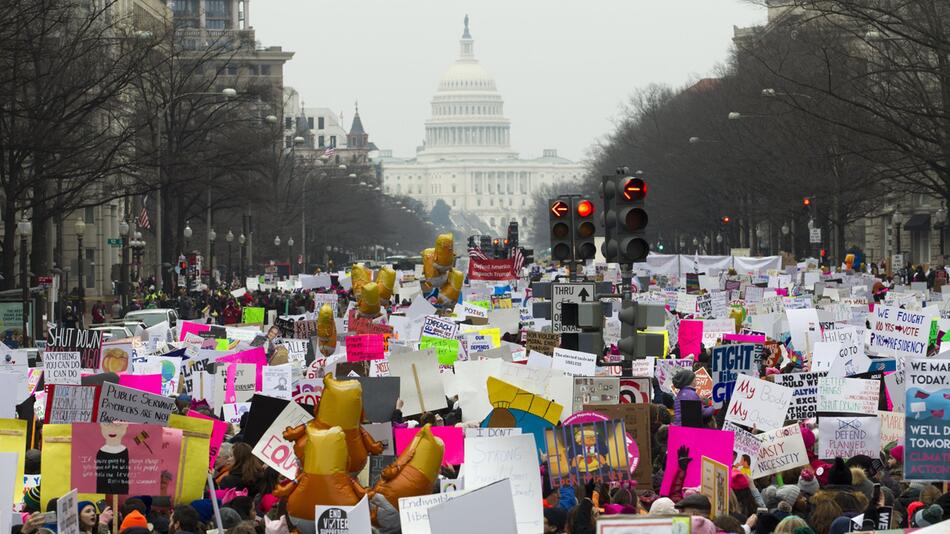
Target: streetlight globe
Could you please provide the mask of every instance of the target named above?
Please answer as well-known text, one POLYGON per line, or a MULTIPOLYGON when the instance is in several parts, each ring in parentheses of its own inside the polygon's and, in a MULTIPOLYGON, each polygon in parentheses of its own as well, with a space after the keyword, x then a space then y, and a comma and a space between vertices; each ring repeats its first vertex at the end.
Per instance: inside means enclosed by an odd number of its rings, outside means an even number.
POLYGON ((242 232, 239 237, 239 243, 242 245, 244 245, 246 241, 246 237, 242 232))
POLYGON ((82 237, 85 231, 86 227, 85 223, 82 219, 78 219, 74 226, 75 232, 78 237, 82 237))
POLYGON ((694 237, 692 241, 692 243, 694 246, 698 246, 699 242, 698 238, 694 237))
POLYGON ((331 251, 333 247, 329 245, 326 245, 325 249, 327 252, 331 251))
POLYGON ((293 237, 290 237, 287 242, 290 247, 293 247, 295 242, 294 241, 293 237))
POLYGON ((267 115, 264 120, 268 123, 271 124, 275 124, 278 122, 278 118, 274 115, 267 115))
POLYGON ((347 176, 350 178, 357 178, 357 175, 355 173, 351 173, 347 176))
POLYGON ((721 233, 718 233, 716 237, 716 242, 718 243, 722 243, 723 239, 723 237, 721 233))
POLYGON ((790 229, 787 223, 786 223, 781 227, 781 231, 783 235, 788 235, 790 231, 790 229))
POLYGON ((17 233, 24 237, 29 237, 32 233, 32 224, 30 220, 24 219, 19 221, 17 225, 17 233))
POLYGON ((229 243, 233 242, 234 238, 234 235, 230 228, 229 230, 225 237, 226 241, 229 243))
POLYGON ((128 236, 130 229, 130 225, 124 220, 120 222, 119 227, 119 232, 122 237, 124 237, 128 236))
POLYGON ((237 91, 235 89, 231 88, 226 88, 221 91, 222 95, 228 98, 232 98, 236 96, 237 95, 237 91))
POLYGON ((183 232, 184 236, 186 239, 190 239, 193 235, 193 231, 189 223, 186 222, 186 227, 185 227, 183 232))
POLYGON ((208 237, 210 241, 215 241, 216 239, 216 233, 213 228, 209 230, 208 237))
POLYGON ((296 144, 301 144, 305 142, 305 138, 301 136, 296 136, 295 138, 294 136, 293 142, 296 146, 296 144))
POLYGON ((344 170, 347 168, 345 164, 340 164, 338 167, 339 169, 344 170))
POLYGON ((701 140, 700 138, 696 136, 693 136, 689 138, 689 143, 692 144, 696 144, 702 141, 701 140))
POLYGON ((762 238, 764 237, 765 233, 765 231, 761 228, 757 228, 756 231, 756 236, 761 239, 762 238))
POLYGON ((730 112, 728 115, 728 119, 731 120, 738 120, 742 118, 742 114, 738 112, 730 112))
POLYGON ((761 91, 762 96, 767 97, 774 97, 778 94, 774 88, 766 88, 761 91))
POLYGON ((904 216, 903 215, 899 210, 895 210, 892 217, 893 223, 898 225, 902 224, 904 220, 904 216))
POLYGON ((274 243, 275 246, 280 246, 281 241, 279 237, 280 236, 275 236, 274 243))

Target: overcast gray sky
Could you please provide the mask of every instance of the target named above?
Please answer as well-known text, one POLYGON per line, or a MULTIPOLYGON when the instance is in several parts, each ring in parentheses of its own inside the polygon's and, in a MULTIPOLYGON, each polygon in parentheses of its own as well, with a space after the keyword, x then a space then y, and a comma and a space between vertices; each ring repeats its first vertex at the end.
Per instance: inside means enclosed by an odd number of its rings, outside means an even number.
POLYGON ((764 23, 766 11, 741 0, 590 0, 570 3, 563 0, 350 0, 331 2, 319 0, 269 0, 250 3, 250 21, 263 45, 280 45, 297 53, 285 70, 285 84, 297 88, 307 106, 326 106, 344 113, 348 129, 355 99, 359 100, 362 121, 375 144, 403 156, 412 156, 424 135, 423 123, 429 116, 429 104, 442 72, 456 59, 465 13, 469 14, 476 56, 494 77, 505 102, 505 113, 512 122, 511 145, 525 157, 538 157, 543 148, 558 148, 560 155, 581 160, 593 144, 611 130, 621 105, 634 90, 654 82, 677 86, 711 74, 728 56, 734 27, 764 23))

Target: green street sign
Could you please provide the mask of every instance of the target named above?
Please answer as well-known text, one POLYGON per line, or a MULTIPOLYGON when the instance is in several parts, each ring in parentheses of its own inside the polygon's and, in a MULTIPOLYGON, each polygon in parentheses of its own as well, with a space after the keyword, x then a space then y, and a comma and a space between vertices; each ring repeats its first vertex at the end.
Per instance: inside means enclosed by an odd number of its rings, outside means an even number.
POLYGON ((120 238, 111 238, 107 240, 108 245, 114 248, 121 248, 122 246, 122 239, 120 238))

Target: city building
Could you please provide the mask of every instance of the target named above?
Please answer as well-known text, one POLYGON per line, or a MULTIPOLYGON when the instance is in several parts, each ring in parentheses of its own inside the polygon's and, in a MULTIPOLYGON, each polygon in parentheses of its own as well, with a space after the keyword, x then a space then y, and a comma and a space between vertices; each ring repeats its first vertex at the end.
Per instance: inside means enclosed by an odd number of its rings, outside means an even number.
POLYGON ((555 149, 545 149, 541 157, 533 159, 520 158, 510 144, 510 122, 504 114, 504 102, 494 79, 475 57, 474 44, 466 15, 458 60, 443 73, 431 102, 431 116, 424 124, 424 143, 411 158, 393 157, 391 151, 381 150, 379 158, 383 189, 387 194, 411 196, 431 208, 440 199, 455 211, 462 211, 479 216, 498 236, 506 231, 509 221, 516 220, 525 230, 530 221, 533 195, 542 186, 581 177, 585 171, 585 165, 559 157, 555 149))

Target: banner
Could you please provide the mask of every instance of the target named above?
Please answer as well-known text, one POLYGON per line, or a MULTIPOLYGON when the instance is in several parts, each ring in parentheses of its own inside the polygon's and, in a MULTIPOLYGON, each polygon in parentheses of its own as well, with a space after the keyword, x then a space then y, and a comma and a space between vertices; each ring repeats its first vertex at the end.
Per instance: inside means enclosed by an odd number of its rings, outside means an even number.
POLYGON ((833 459, 838 456, 848 458, 858 455, 864 455, 874 458, 879 456, 881 448, 880 420, 876 417, 849 417, 823 416, 819 419, 818 459, 833 459))
POLYGON ((908 359, 906 363, 906 397, 904 478, 908 480, 950 480, 950 421, 946 418, 950 404, 950 360, 908 359))
POLYGON ((729 404, 725 420, 734 422, 748 428, 755 428, 759 430, 769 430, 778 428, 782 426, 792 398, 792 389, 747 375, 740 375, 736 384, 735 391, 729 404))
POLYGON ((517 277, 514 258, 500 259, 481 259, 474 257, 469 260, 468 280, 501 281, 517 279, 517 277))

